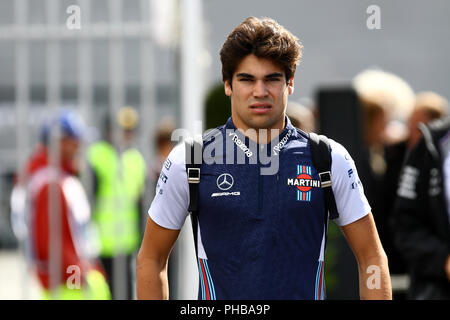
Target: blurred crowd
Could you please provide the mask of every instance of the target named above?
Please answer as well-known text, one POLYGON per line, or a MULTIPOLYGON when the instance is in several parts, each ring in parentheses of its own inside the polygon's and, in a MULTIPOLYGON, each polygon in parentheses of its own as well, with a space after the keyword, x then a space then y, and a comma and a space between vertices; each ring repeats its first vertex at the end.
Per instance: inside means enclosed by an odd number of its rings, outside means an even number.
MULTIPOLYGON (((171 134, 176 125, 171 118, 160 121, 155 136, 155 161, 147 164, 135 143, 135 134, 140 122, 138 113, 133 107, 123 107, 114 115, 105 119, 102 139, 90 144, 84 152, 85 159, 79 159, 87 130, 81 118, 72 110, 60 110, 49 118, 42 126, 40 139, 24 169, 17 173, 11 199, 13 230, 25 250, 30 273, 36 274, 43 289, 43 298, 72 299, 133 299, 133 261, 139 246, 147 211, 144 195, 154 191, 163 164, 172 147, 171 134)), ((445 98, 432 91, 414 93, 406 81, 393 74, 379 70, 367 70, 354 77, 353 88, 358 97, 362 127, 359 175, 372 210, 381 241, 389 260, 389 266, 392 277, 408 275, 409 279, 409 292, 394 294, 394 299, 449 299, 450 267, 450 233, 449 228, 450 174, 445 171, 447 151, 441 142, 448 137, 445 123, 448 113, 448 103, 445 98), (414 150, 431 145, 424 137, 424 133, 436 138, 437 162, 425 167, 426 149, 414 150), (441 197, 439 213, 433 212, 434 204, 430 204, 436 196, 441 197), (418 153, 423 156, 418 164, 409 158, 418 153), (437 129, 444 133, 436 136, 437 129)), ((288 102, 287 113, 293 125, 307 132, 317 132, 320 105, 305 105, 295 102, 288 102)))
POLYGON ((139 122, 138 111, 131 106, 121 107, 113 117, 107 116, 104 121, 102 138, 88 145, 87 128, 83 120, 75 110, 61 109, 48 117, 41 127, 39 140, 23 170, 17 173, 11 197, 11 219, 13 230, 24 250, 29 271, 36 276, 42 288, 42 299, 134 299, 134 258, 140 244, 145 218, 144 195, 149 184, 155 186, 163 161, 172 147, 171 132, 176 127, 170 119, 161 122, 161 126, 156 135, 157 154, 155 163, 146 164, 143 156, 136 146, 135 137, 139 122))
MULTIPOLYGON (((364 70, 354 78, 352 88, 356 93, 361 116, 361 145, 358 149, 358 173, 372 210, 381 242, 388 258, 391 277, 394 289, 393 298, 398 300, 405 299, 450 299, 450 172, 447 166, 450 148, 446 145, 450 132, 448 113, 448 102, 443 96, 431 91, 414 93, 409 84, 398 76, 383 70, 364 70)), ((316 131, 321 105, 308 108, 300 104, 289 103, 287 112, 294 124, 306 131, 316 131)))

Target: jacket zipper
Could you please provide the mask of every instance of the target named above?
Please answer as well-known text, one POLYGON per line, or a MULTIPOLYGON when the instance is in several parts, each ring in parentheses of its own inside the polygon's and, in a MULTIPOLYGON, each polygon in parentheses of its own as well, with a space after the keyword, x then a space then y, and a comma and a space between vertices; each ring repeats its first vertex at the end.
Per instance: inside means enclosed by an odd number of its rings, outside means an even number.
POLYGON ((259 212, 262 210, 263 192, 263 184, 261 172, 261 168, 259 165, 258 180, 258 210, 259 212))

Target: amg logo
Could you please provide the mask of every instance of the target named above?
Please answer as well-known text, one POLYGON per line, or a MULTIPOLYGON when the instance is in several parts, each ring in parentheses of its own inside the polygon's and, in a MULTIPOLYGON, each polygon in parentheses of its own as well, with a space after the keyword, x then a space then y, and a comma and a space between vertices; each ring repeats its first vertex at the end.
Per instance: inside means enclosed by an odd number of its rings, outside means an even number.
POLYGON ((288 178, 287 181, 287 185, 290 186, 312 187, 321 187, 320 181, 318 180, 307 179, 297 178, 288 178))
POLYGON ((210 196, 212 197, 227 196, 240 196, 240 192, 239 191, 237 192, 226 192, 214 193, 210 196))

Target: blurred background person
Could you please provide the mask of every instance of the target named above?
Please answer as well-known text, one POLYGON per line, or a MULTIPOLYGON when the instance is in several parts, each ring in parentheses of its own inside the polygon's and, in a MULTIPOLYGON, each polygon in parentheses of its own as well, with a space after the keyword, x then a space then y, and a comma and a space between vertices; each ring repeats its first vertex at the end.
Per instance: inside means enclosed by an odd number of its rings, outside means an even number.
POLYGON ((450 216, 449 212, 450 196, 450 117, 419 125, 423 136, 416 145, 408 152, 401 172, 396 199, 391 219, 394 244, 405 260, 410 279, 410 283, 407 298, 420 300, 431 299, 450 299, 450 216))
MULTIPOLYGON (((375 220, 378 228, 382 229, 381 223, 380 219, 384 211, 384 189, 383 180, 386 169, 386 164, 384 156, 384 150, 386 143, 385 131, 387 126, 388 116, 386 109, 378 102, 367 99, 361 99, 362 112, 363 116, 363 152, 361 156, 363 164, 360 177, 365 187, 365 192, 367 196, 371 201, 375 220)), ((380 238, 383 238, 383 230, 379 230, 380 238)))
POLYGON ((93 177, 93 196, 94 202, 93 219, 98 227, 101 241, 101 249, 100 256, 107 275, 108 282, 111 288, 113 299, 132 299, 134 282, 132 268, 134 256, 138 248, 141 236, 141 215, 143 204, 143 193, 145 189, 146 168, 144 159, 140 152, 133 146, 135 133, 139 120, 138 113, 134 108, 127 106, 119 109, 115 120, 119 130, 118 143, 114 143, 113 133, 109 119, 105 123, 105 139, 94 143, 88 150, 88 161, 92 169, 93 177))
POLYGON ((417 93, 413 112, 407 121, 408 133, 406 137, 401 141, 391 145, 387 146, 385 151, 387 164, 386 179, 386 202, 392 205, 395 198, 400 171, 407 152, 415 146, 422 136, 419 126, 420 123, 427 123, 434 120, 445 117, 448 113, 448 103, 446 99, 436 93, 430 91, 417 93))
POLYGON ((307 107, 299 103, 295 102, 291 102, 289 101, 287 105, 286 114, 290 119, 293 126, 298 128, 306 132, 316 132, 316 126, 315 122, 316 122, 313 112, 307 107))
POLYGON ((31 269, 36 273, 43 290, 43 299, 110 299, 110 293, 101 264, 97 256, 99 247, 94 227, 90 224, 90 206, 85 192, 77 176, 79 172, 79 151, 82 137, 86 130, 82 121, 75 112, 62 109, 42 125, 40 140, 20 176, 12 194, 11 202, 13 227, 18 238, 25 243, 27 260, 31 269))
POLYGON ((379 144, 389 145, 404 140, 408 133, 406 123, 414 107, 415 95, 409 83, 397 75, 380 69, 366 69, 356 75, 353 80, 353 86, 359 97, 364 108, 366 104, 371 104, 368 108, 363 110, 363 118, 366 144, 373 146, 379 144), (380 108, 384 110, 376 110, 380 108))
POLYGON ((360 168, 360 178, 364 186, 366 196, 372 205, 373 214, 382 244, 388 257, 389 267, 391 274, 394 299, 404 299, 406 287, 404 281, 406 271, 401 257, 394 247, 389 228, 389 217, 391 212, 393 199, 398 181, 398 173, 391 172, 396 169, 392 159, 392 145, 405 140, 408 134, 407 120, 414 106, 414 92, 407 82, 396 75, 382 70, 369 69, 358 74, 354 79, 354 86, 358 94, 362 111, 363 135, 363 144, 360 168))
MULTIPOLYGON (((385 230, 385 218, 384 179, 387 168, 385 156, 385 147, 401 137, 393 137, 390 132, 389 128, 392 122, 400 120, 403 124, 413 108, 414 94, 408 83, 396 75, 382 70, 372 69, 361 71, 353 80, 353 84, 359 98, 362 112, 363 133, 362 164, 360 171, 360 178, 365 187, 365 192, 372 206, 374 216, 383 246, 384 248, 385 230)), ((402 130, 402 137, 406 134, 402 130)))
MULTIPOLYGON (((414 108, 407 122, 408 132, 407 136, 401 141, 385 147, 385 156, 387 167, 384 180, 385 193, 384 194, 386 213, 385 223, 389 224, 389 220, 393 213, 393 206, 396 197, 400 173, 407 152, 413 148, 420 139, 422 135, 419 127, 419 123, 427 123, 436 119, 443 118, 447 113, 448 104, 445 98, 433 92, 429 91, 416 94, 414 108)), ((393 274, 407 274, 407 269, 402 254, 395 246, 393 240, 397 230, 388 228, 385 235, 386 250, 390 258, 390 269, 393 274)), ((405 292, 400 298, 406 298, 405 292)))
POLYGON ((174 144, 171 138, 172 133, 175 129, 175 120, 171 117, 165 117, 160 121, 156 131, 155 138, 156 156, 156 160, 150 164, 149 174, 149 178, 154 187, 156 187, 156 183, 158 179, 163 165, 167 157, 174 146, 174 144))
POLYGON ((448 103, 446 99, 435 92, 429 91, 417 93, 415 104, 415 108, 408 121, 409 135, 408 139, 405 141, 409 150, 415 146, 422 136, 422 134, 419 128, 418 124, 422 122, 426 124, 431 121, 436 119, 445 117, 448 113, 448 103))

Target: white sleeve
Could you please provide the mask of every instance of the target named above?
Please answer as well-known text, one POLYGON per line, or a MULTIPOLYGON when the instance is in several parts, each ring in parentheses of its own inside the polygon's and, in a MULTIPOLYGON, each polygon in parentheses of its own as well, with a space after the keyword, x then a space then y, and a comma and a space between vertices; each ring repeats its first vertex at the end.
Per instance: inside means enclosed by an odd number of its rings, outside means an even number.
POLYGON ((185 167, 185 150, 184 143, 180 143, 171 151, 162 168, 160 176, 157 182, 156 190, 156 194, 148 211, 149 215, 154 222, 163 227, 169 229, 177 230, 181 229, 188 214, 189 194, 189 189, 185 167))
POLYGON ((330 139, 332 162, 331 174, 332 178, 332 186, 337 208, 340 217, 334 220, 338 226, 344 226, 356 221, 367 215, 372 210, 364 193, 364 189, 358 175, 356 167, 354 162, 347 150, 340 144, 330 139))

